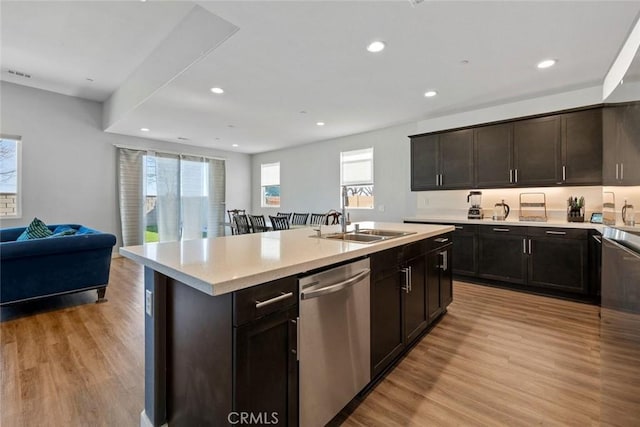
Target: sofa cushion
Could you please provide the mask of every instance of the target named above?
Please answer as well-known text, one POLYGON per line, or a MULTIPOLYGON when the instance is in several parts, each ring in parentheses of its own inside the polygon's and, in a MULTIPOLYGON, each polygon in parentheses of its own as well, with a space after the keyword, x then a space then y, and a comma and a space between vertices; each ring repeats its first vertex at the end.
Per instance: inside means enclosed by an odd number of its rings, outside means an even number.
POLYGON ((45 238, 53 235, 53 232, 48 228, 44 222, 40 220, 36 216, 33 220, 25 230, 16 240, 18 241, 36 239, 41 238, 45 238))
POLYGON ((64 236, 75 235, 77 231, 76 229, 68 225, 58 225, 53 231, 53 235, 49 237, 59 237, 64 236))

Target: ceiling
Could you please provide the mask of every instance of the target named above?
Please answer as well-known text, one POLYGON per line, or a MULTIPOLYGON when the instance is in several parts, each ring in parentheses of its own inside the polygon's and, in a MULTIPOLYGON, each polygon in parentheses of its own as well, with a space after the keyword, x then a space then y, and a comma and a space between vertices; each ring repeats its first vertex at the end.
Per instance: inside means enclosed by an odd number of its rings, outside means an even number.
POLYGON ((240 29, 202 58, 196 59, 112 124, 107 131, 246 153, 255 153, 347 135, 504 102, 600 84, 640 13, 640 1, 445 1, 425 1, 413 7, 409 1, 178 1, 11 2, 1 1, 1 52, 2 80, 104 102, 126 82, 158 45, 170 39, 173 30, 196 4, 240 29), (368 53, 364 47, 376 38, 385 41, 387 48, 379 54, 368 53), (539 71, 535 65, 544 58, 558 59, 557 66, 539 71), (7 72, 8 68, 30 74, 31 78, 18 77, 7 72), (430 88, 439 92, 433 99, 422 96, 430 88), (217 96, 208 90, 216 85, 226 92, 217 96))

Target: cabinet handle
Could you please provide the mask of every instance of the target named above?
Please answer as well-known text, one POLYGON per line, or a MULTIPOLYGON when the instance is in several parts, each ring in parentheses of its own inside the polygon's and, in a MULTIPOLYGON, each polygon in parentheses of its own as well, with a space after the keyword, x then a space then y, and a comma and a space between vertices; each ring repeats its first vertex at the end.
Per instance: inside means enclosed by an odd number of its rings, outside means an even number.
POLYGON ((616 178, 614 179, 618 180, 619 172, 619 165, 620 164, 616 163, 616 178))
POLYGON ((519 182, 518 181, 518 169, 515 169, 515 183, 519 182))
POLYGON ((600 244, 602 243, 601 238, 599 236, 595 235, 592 236, 594 240, 600 244))
POLYGON ((511 230, 507 228, 493 228, 493 231, 500 232, 508 232, 511 230))
POLYGON ((440 186, 443 186, 443 175, 441 174, 439 175, 440 179, 440 186))
POLYGON ((449 239, 447 238, 437 238, 433 240, 436 242, 441 243, 445 243, 449 241, 449 239))
POLYGON ((448 267, 447 256, 448 251, 443 251, 438 254, 442 256, 442 263, 440 267, 443 271, 447 271, 448 267))
POLYGON ((400 271, 404 274, 405 286, 404 286, 400 288, 408 294, 411 290, 410 289, 410 284, 409 279, 410 281, 409 273, 410 275, 409 268, 401 268, 400 271))
POLYGON ((408 268, 409 272, 408 273, 408 282, 409 292, 413 291, 412 290, 412 268, 410 265, 408 268))
POLYGON ((526 254, 527 254, 526 241, 528 239, 523 238, 523 253, 526 254))
POLYGON ((465 227, 461 226, 455 226, 455 229, 460 230, 461 230, 465 227))
MULTIPOLYGON (((439 174, 436 174, 435 176, 436 186, 439 186, 439 174)), ((616 180, 617 178, 617 173, 616 175, 616 180)))
POLYGON ((566 166, 563 165, 562 168, 562 180, 565 181, 566 181, 566 166))
POLYGON ((624 163, 620 163, 620 180, 624 180, 624 163))
POLYGON ((289 292, 287 293, 281 292, 281 295, 278 296, 265 301, 260 301, 256 300, 255 303, 255 308, 258 309, 277 302, 287 299, 293 296, 293 292, 289 292))
POLYGON ((566 235, 567 233, 563 231, 546 231, 546 234, 553 235, 566 235))
POLYGON ((299 361, 299 355, 298 348, 300 340, 300 334, 299 317, 297 317, 294 321, 293 319, 290 321, 296 325, 296 348, 291 350, 293 352, 292 353, 296 354, 296 360, 299 361))
POLYGON ((531 247, 531 239, 528 239, 528 252, 530 256, 532 252, 531 247))
POLYGON ((510 183, 513 183, 513 169, 510 169, 509 172, 509 179, 510 183))

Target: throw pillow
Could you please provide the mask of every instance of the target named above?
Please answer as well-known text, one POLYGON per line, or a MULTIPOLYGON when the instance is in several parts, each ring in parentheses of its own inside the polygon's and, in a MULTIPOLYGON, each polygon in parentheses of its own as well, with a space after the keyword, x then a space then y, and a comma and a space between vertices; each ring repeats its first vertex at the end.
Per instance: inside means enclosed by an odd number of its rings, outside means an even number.
POLYGON ((78 231, 72 227, 68 225, 59 225, 53 230, 53 234, 56 235, 60 234, 63 235, 69 235, 74 234, 78 231))
POLYGON ((53 231, 49 230, 45 223, 36 217, 27 227, 23 233, 18 237, 17 241, 35 239, 48 237, 53 235, 53 231))

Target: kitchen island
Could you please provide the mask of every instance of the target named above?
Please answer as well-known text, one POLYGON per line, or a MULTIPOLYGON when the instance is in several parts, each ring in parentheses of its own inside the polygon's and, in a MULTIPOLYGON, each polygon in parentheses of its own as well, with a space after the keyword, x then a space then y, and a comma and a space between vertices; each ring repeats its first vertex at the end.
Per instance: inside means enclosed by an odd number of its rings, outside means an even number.
MULTIPOLYGON (((121 248, 121 255, 145 265, 145 407, 141 417, 141 425, 226 425, 250 417, 259 424, 296 425, 298 413, 297 347, 298 343, 298 278, 358 259, 369 259, 371 264, 371 380, 390 367, 446 308, 451 299, 451 277, 444 274, 451 261, 450 234, 454 226, 365 222, 359 224, 361 229, 390 230, 411 233, 369 244, 316 237, 313 229, 309 228, 178 242, 157 243, 121 248)), ((322 227, 323 234, 340 231, 337 227, 322 227)))

